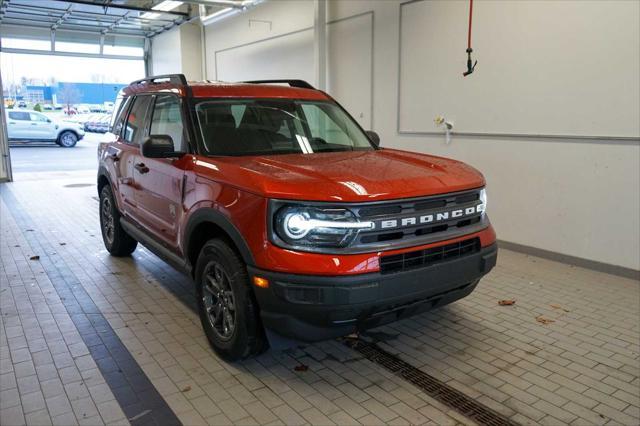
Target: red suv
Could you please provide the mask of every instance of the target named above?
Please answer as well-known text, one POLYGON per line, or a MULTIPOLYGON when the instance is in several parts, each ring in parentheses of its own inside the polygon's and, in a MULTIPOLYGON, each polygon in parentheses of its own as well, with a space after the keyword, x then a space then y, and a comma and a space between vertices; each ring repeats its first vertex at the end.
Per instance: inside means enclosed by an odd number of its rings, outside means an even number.
POLYGON ((377 134, 365 131, 332 97, 300 80, 257 81, 241 83, 187 82, 182 75, 166 75, 135 81, 122 91, 112 119, 113 141, 99 145, 98 189, 100 196, 100 221, 105 247, 114 256, 126 256, 134 251, 138 242, 194 279, 202 324, 212 347, 227 359, 240 359, 267 349, 267 331, 306 341, 332 338, 386 323, 453 302, 471 293, 480 280, 497 262, 496 236, 486 214, 485 180, 478 171, 459 161, 380 147, 377 134))

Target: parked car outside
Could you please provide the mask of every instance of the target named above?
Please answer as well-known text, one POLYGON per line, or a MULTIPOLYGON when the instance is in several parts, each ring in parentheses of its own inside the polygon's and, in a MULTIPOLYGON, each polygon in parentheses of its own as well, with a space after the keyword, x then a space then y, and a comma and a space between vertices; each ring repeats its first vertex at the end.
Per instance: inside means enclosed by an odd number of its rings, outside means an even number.
POLYGON ((9 141, 13 141, 54 142, 63 147, 73 147, 80 140, 84 137, 85 133, 82 125, 62 120, 56 120, 36 111, 28 110, 6 110, 7 128, 9 141))
POLYGON ((440 157, 380 147, 378 134, 366 131, 329 95, 300 80, 272 81, 268 83, 287 83, 291 88, 256 82, 225 84, 208 82, 188 83, 182 74, 139 80, 126 87, 113 116, 113 138, 99 145, 98 191, 100 198, 99 218, 105 247, 113 256, 131 255, 139 242, 173 266, 194 278, 201 323, 211 345, 221 356, 235 361, 264 351, 272 333, 306 341, 330 339, 377 326, 451 303, 470 294, 497 262, 496 235, 485 212, 487 203, 484 178, 479 171, 461 162, 440 157))
POLYGON ((107 114, 92 114, 86 117, 84 124, 84 130, 90 132, 105 133, 109 130, 110 122, 110 116, 107 114))

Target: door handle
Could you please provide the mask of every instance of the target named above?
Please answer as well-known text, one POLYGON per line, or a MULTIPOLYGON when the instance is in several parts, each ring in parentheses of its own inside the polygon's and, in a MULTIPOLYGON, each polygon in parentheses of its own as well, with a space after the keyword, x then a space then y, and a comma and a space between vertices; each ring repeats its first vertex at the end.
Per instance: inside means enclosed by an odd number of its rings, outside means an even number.
POLYGON ((32 126, 36 126, 39 124, 35 123, 31 123, 32 126))
POLYGON ((148 172, 149 172, 149 168, 143 163, 136 163, 134 166, 134 167, 139 173, 144 174, 148 172))

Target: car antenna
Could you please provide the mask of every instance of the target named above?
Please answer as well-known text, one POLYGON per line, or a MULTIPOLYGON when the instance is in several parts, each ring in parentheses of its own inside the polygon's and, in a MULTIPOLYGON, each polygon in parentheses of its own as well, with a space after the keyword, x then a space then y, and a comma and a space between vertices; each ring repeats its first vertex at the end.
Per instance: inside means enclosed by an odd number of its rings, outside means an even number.
POLYGON ((473 8, 473 0, 469 0, 469 16, 468 39, 468 46, 466 50, 467 56, 467 71, 463 73, 464 78, 472 73, 473 73, 477 64, 477 59, 474 64, 473 60, 472 62, 471 54, 473 50, 471 46, 472 22, 473 8))

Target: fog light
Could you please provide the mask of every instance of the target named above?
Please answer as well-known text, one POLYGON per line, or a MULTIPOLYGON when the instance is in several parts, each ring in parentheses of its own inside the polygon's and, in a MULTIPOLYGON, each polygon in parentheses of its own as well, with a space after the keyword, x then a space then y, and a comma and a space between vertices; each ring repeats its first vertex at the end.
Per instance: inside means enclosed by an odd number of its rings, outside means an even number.
POLYGON ((253 278, 253 282, 255 286, 262 288, 269 288, 269 283, 268 279, 260 277, 254 276, 253 278))

